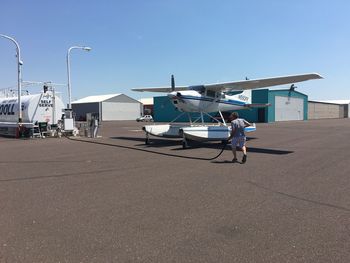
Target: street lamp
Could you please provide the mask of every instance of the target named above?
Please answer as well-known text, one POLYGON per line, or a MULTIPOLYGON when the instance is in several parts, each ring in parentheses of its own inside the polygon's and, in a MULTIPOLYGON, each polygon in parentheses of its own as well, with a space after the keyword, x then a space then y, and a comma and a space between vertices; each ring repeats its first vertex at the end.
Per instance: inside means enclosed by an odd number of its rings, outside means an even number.
POLYGON ((20 49, 19 45, 15 39, 11 37, 6 35, 0 34, 0 36, 5 38, 13 42, 16 46, 17 56, 18 74, 18 123, 21 123, 22 121, 22 115, 21 98, 21 76, 21 67, 23 64, 23 62, 21 60, 20 49))
POLYGON ((70 53, 72 49, 81 49, 86 51, 90 51, 91 49, 90 47, 84 46, 73 46, 69 48, 67 54, 67 66, 68 84, 68 97, 69 103, 68 108, 71 109, 71 92, 70 75, 70 53))

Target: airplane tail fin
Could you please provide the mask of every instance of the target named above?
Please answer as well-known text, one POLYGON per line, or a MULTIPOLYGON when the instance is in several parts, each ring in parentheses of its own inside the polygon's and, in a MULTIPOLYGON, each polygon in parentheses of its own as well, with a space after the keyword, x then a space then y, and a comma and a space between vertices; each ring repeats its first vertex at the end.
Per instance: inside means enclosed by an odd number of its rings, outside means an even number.
POLYGON ((245 91, 241 91, 231 97, 233 97, 233 99, 238 100, 244 102, 248 104, 251 104, 252 102, 252 90, 243 90, 245 91))

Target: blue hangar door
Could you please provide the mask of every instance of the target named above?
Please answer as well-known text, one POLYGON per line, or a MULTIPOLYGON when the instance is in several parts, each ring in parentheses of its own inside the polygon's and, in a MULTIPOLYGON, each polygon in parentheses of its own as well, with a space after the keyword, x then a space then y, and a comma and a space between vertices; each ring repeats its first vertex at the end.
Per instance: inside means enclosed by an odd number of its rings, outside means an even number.
POLYGON ((303 120, 304 118, 304 99, 287 96, 275 96, 275 121, 282 121, 299 120, 303 120))

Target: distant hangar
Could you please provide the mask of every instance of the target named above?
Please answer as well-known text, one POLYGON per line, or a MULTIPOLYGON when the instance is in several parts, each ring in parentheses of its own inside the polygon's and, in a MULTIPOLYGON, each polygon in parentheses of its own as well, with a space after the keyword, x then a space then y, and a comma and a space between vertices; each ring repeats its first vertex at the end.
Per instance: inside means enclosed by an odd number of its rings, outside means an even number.
POLYGON ((72 110, 75 115, 75 119, 79 121, 86 121, 86 113, 98 113, 99 119, 101 121, 131 120, 134 120, 141 115, 142 111, 142 103, 134 99, 123 94, 108 94, 106 95, 89 96, 72 102, 72 110))
POLYGON ((309 101, 309 106, 308 119, 315 119, 336 118, 349 118, 350 116, 350 100, 329 100, 327 101, 309 101))

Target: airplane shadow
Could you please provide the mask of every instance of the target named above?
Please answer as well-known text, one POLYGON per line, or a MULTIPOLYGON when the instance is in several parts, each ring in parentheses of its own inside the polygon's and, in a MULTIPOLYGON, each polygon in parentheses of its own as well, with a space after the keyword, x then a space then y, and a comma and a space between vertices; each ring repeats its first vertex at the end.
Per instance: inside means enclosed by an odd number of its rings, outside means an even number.
MULTIPOLYGON (((171 151, 182 151, 186 150, 202 148, 215 149, 222 149, 223 144, 219 142, 204 142, 190 141, 189 143, 190 147, 186 149, 182 148, 182 139, 169 139, 151 138, 151 144, 147 146, 144 142, 145 140, 144 138, 128 137, 110 137, 111 139, 126 140, 130 141, 143 142, 142 144, 137 144, 134 146, 141 146, 145 147, 156 148, 174 146, 180 146, 175 148, 171 149, 171 151)), ((275 149, 248 147, 248 152, 265 154, 280 155, 290 154, 294 152, 294 151, 283 150, 275 149)), ((257 139, 256 137, 248 137, 247 140, 252 140, 257 139)), ((231 151, 230 145, 227 145, 225 150, 231 151)), ((237 149, 239 152, 240 150, 238 147, 237 149)))
POLYGON ((122 140, 138 142, 141 143, 134 146, 141 146, 160 147, 165 147, 172 146, 181 145, 181 139, 169 139, 151 138, 150 140, 150 144, 148 145, 145 144, 145 138, 127 137, 109 137, 112 139, 118 140, 122 140))
POLYGON ((137 144, 133 146, 152 148, 160 148, 165 147, 178 146, 178 147, 170 149, 172 151, 180 151, 194 149, 202 148, 215 149, 222 148, 223 144, 220 142, 201 142, 189 140, 188 141, 189 148, 184 149, 182 146, 182 139, 176 138, 178 139, 173 139, 165 138, 167 139, 154 138, 150 138, 150 144, 146 145, 145 143, 145 139, 141 138, 129 137, 109 137, 112 139, 124 140, 131 141, 142 142, 141 144, 137 144))
MULTIPOLYGON (((190 140, 188 140, 189 148, 185 149, 182 148, 182 139, 178 138, 172 139, 174 138, 167 138, 163 139, 159 138, 153 138, 155 137, 150 138, 150 144, 148 145, 145 144, 145 138, 131 137, 126 137, 120 136, 122 137, 110 137, 110 139, 121 140, 140 142, 142 142, 142 144, 137 144, 134 146, 143 146, 157 148, 173 146, 181 146, 178 148, 172 149, 170 149, 175 151, 180 150, 194 149, 201 148, 210 148, 217 149, 218 147, 221 148, 223 144, 220 142, 214 141, 216 142, 201 142, 190 140)), ((255 137, 247 137, 247 141, 258 139, 255 137)))
POLYGON ((294 151, 282 150, 271 149, 261 148, 248 147, 248 152, 261 153, 266 154, 283 155, 294 153, 294 151))

